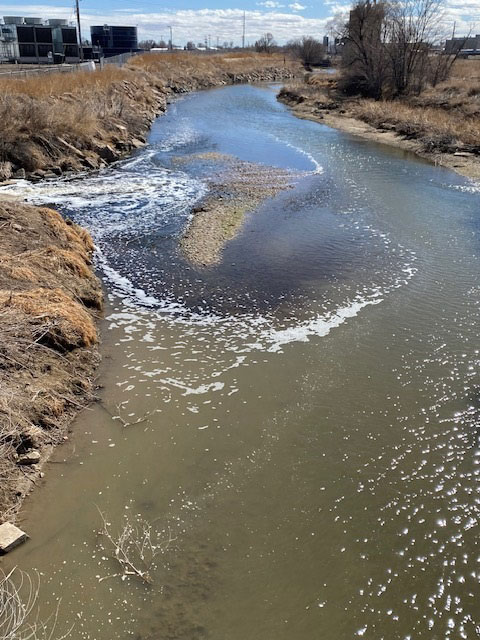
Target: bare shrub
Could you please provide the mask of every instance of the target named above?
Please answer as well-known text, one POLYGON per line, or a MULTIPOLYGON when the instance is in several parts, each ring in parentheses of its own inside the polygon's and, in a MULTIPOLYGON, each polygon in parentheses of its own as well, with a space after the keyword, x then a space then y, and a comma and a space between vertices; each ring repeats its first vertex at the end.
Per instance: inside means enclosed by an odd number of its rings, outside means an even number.
POLYGON ((287 44, 287 48, 297 57, 301 60, 304 66, 307 67, 321 63, 325 56, 325 48, 321 42, 310 36, 304 36, 302 37, 291 41, 287 44))
POLYGON ((255 48, 257 52, 270 53, 276 46, 276 42, 274 38, 272 33, 265 33, 260 39, 255 42, 255 48))
POLYGON ((432 47, 441 43, 445 39, 444 27, 445 21, 444 0, 408 0, 372 3, 368 0, 358 0, 353 7, 344 33, 345 43, 342 63, 345 70, 339 87, 347 94, 356 94, 377 99, 405 95, 418 94, 429 85, 435 86, 448 78, 459 52, 448 55, 432 55, 432 47))

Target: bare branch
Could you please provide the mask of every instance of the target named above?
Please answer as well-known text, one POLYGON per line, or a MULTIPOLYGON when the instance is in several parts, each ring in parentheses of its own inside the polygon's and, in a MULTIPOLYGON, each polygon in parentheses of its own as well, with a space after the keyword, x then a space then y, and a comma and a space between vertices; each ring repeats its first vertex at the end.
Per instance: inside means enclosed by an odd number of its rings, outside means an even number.
POLYGON ((99 532, 106 542, 106 547, 102 545, 102 549, 109 552, 118 564, 120 570, 115 573, 99 578, 100 582, 112 578, 118 577, 124 580, 130 577, 137 578, 149 585, 153 585, 152 571, 155 567, 155 561, 158 556, 164 554, 175 540, 170 529, 166 532, 159 532, 150 523, 137 517, 133 522, 125 515, 123 524, 118 533, 113 533, 111 525, 102 511, 97 506, 102 522, 102 527, 99 532))

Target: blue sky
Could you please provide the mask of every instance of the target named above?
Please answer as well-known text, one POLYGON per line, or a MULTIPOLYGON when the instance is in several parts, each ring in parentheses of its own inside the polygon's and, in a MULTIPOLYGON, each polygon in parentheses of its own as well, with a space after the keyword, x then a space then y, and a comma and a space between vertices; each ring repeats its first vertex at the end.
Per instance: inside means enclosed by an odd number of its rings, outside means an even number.
MULTIPOLYGON (((81 0, 82 30, 88 37, 90 24, 132 24, 138 26, 139 38, 168 39, 168 26, 173 26, 174 43, 182 45, 188 40, 199 42, 210 34, 213 45, 219 37, 220 43, 233 41, 239 45, 241 40, 243 11, 246 10, 246 39, 252 43, 266 32, 271 32, 280 44, 292 38, 304 35, 311 35, 320 38, 325 34, 328 20, 338 12, 347 12, 351 2, 343 0, 165 0, 161 3, 153 0, 81 0)), ((46 18, 55 16, 74 20, 73 0, 52 0, 48 2, 21 1, 13 3, 7 1, 0 5, 0 15, 28 15, 46 18)), ((468 30, 472 27, 473 31, 480 32, 480 0, 445 0, 448 14, 447 22, 451 25, 456 21, 457 33, 468 30)))

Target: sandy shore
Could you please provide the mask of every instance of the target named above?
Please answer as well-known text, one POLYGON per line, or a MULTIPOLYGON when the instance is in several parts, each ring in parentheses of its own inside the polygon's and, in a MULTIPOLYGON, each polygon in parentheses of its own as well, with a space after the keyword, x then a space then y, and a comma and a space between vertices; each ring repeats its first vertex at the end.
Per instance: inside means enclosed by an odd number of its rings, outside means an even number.
POLYGON ((218 154, 196 154, 180 161, 184 163, 202 160, 212 161, 211 173, 208 180, 209 194, 193 211, 193 217, 181 240, 181 249, 188 260, 197 266, 204 267, 214 265, 221 261, 222 251, 227 242, 237 235, 243 226, 246 214, 258 208, 263 202, 281 192, 292 187, 296 174, 282 169, 240 161, 235 158, 218 154))
POLYGON ((378 143, 403 149, 416 154, 437 166, 441 166, 451 169, 464 176, 473 179, 480 179, 480 158, 472 154, 460 152, 456 154, 449 153, 429 152, 419 140, 407 139, 393 131, 378 129, 367 123, 351 117, 347 113, 343 114, 338 111, 321 110, 312 105, 308 100, 298 103, 282 97, 281 101, 288 105, 297 117, 314 121, 340 130, 358 137, 378 143))

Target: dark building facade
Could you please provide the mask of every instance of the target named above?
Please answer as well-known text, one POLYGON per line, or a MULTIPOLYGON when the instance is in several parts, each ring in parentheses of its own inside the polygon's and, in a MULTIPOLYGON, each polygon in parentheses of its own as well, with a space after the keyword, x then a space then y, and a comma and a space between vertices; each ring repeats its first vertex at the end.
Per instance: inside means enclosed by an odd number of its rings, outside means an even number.
POLYGON ((474 55, 480 55, 480 34, 473 36, 459 37, 446 40, 445 53, 450 54, 457 54, 463 52, 474 55))
POLYGON ((5 16, 4 22, 0 27, 0 61, 15 61, 25 63, 78 62, 79 58, 79 51, 76 27, 68 24, 67 20, 53 19, 45 22, 39 18, 5 16))
POLYGON ((132 26, 115 26, 104 25, 100 26, 91 26, 91 36, 92 46, 101 48, 105 57, 109 57, 138 50, 138 45, 137 28, 132 26))

